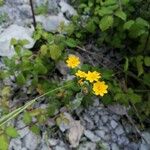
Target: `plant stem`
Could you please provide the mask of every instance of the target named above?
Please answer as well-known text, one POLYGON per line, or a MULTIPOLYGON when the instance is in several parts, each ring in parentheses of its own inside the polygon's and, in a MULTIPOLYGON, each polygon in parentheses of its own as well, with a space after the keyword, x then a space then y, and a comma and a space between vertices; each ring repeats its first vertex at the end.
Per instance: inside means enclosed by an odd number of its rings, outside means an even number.
POLYGON ((0 119, 0 127, 7 123, 9 121, 14 118, 21 113, 27 108, 37 101, 38 100, 43 97, 49 94, 59 90, 68 86, 72 83, 72 82, 63 86, 61 86, 45 93, 42 95, 41 95, 34 99, 28 102, 23 106, 18 108, 10 113, 1 118, 0 119))
POLYGON ((33 23, 35 29, 36 27, 37 22, 36 24, 35 14, 34 12, 33 1, 32 0, 28 0, 30 1, 30 4, 32 13, 33 23))

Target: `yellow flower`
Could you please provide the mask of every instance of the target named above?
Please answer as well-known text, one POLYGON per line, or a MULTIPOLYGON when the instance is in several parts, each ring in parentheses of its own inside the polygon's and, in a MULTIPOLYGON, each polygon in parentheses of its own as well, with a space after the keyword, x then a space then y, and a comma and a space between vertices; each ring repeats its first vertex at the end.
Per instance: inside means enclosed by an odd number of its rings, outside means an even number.
POLYGON ((82 78, 86 78, 87 74, 83 71, 79 70, 75 73, 76 76, 82 78))
POLYGON ((101 74, 96 71, 92 72, 88 71, 87 75, 86 76, 86 80, 89 80, 91 83, 95 81, 99 81, 98 80, 101 76, 99 75, 101 74))
POLYGON ((104 81, 101 82, 99 81, 93 84, 93 90, 95 95, 99 95, 102 96, 107 93, 108 84, 107 86, 104 81))
POLYGON ((74 55, 70 55, 66 61, 67 65, 69 68, 73 68, 77 67, 80 63, 79 57, 78 57, 74 55))

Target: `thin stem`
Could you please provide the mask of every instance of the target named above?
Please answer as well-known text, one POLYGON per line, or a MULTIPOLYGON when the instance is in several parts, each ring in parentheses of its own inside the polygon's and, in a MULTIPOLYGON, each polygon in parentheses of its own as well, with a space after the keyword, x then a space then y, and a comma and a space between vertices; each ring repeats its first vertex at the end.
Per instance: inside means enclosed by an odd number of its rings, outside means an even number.
POLYGON ((146 51, 147 50, 148 50, 147 48, 146 50, 150 36, 150 31, 149 29, 148 33, 145 43, 143 51, 145 55, 146 51))
POLYGON ((30 0, 30 4, 32 13, 33 23, 35 29, 36 27, 37 22, 36 24, 35 14, 34 11, 33 2, 34 1, 30 0))
POLYGON ((0 128, 2 126, 9 121, 14 118, 21 113, 27 108, 37 101, 38 100, 43 97, 49 94, 59 90, 68 86, 73 82, 70 83, 65 85, 52 90, 47 92, 40 96, 28 102, 23 106, 13 111, 9 114, 8 114, 5 116, 1 118, 0 119, 0 128))

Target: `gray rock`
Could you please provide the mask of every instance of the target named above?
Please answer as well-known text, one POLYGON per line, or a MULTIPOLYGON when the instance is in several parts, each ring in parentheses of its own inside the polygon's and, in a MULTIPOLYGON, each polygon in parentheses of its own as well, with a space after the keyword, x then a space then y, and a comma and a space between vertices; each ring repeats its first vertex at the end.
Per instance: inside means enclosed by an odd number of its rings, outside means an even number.
MULTIPOLYGON (((36 0, 33 2, 37 5, 36 6, 46 5, 48 0, 36 0)), ((49 0, 50 1, 52 0, 49 0)))
POLYGON ((101 145, 102 145, 102 149, 106 150, 110 150, 110 147, 108 143, 103 142, 101 145))
POLYGON ((20 136, 20 138, 22 138, 27 135, 30 131, 28 127, 24 127, 27 126, 22 122, 24 121, 20 120, 16 123, 16 127, 21 130, 18 130, 18 132, 20 136))
POLYGON ((93 119, 96 125, 99 121, 102 121, 99 119, 99 115, 95 115, 93 119))
POLYGON ((110 134, 105 134, 105 136, 101 138, 105 141, 108 142, 112 139, 111 138, 110 134))
POLYGON ((118 140, 116 135, 114 134, 110 137, 112 137, 112 141, 114 142, 118 142, 116 141, 118 140))
POLYGON ((121 145, 127 145, 129 143, 129 139, 128 141, 127 137, 123 136, 119 137, 118 138, 118 144, 121 145))
POLYGON ((59 15, 49 16, 41 16, 43 15, 36 16, 37 23, 38 22, 42 23, 43 26, 46 31, 54 31, 52 32, 56 31, 61 23, 67 24, 70 22, 66 19, 65 18, 62 13, 57 14, 59 15))
POLYGON ((150 150, 150 144, 141 144, 139 150, 150 150))
POLYGON ((59 0, 48 0, 48 12, 51 14, 59 14, 57 13, 61 10, 60 9, 58 5, 59 1, 58 3, 59 0))
POLYGON ((98 107, 100 104, 98 97, 96 100, 95 98, 93 105, 94 107, 98 107))
POLYGON ((129 143, 126 148, 128 148, 125 150, 139 150, 140 145, 136 143, 129 143))
POLYGON ((55 150, 66 150, 66 148, 61 146, 57 146, 56 145, 55 150))
POLYGON ((17 150, 21 150, 22 149, 21 144, 22 144, 20 139, 18 138, 14 139, 11 139, 9 146, 9 150, 14 150, 12 149, 17 150))
MULTIPOLYGON (((142 134, 143 138, 147 141, 147 144, 150 144, 150 132, 143 132, 142 134)), ((146 143, 145 142, 142 138, 142 143, 146 143)))
POLYGON ((24 147, 20 150, 26 150, 28 149, 24 147))
POLYGON ((89 142, 86 142, 81 144, 80 145, 78 149, 79 150, 96 150, 96 143, 89 142))
POLYGON ((40 138, 40 137, 35 135, 34 133, 30 132, 23 138, 23 140, 24 146, 29 149, 32 150, 36 150, 38 145, 39 144, 41 139, 40 138))
POLYGON ((35 150, 53 150, 48 146, 47 145, 47 144, 42 143, 40 147, 37 147, 39 148, 35 150))
POLYGON ((111 120, 110 125, 111 123, 112 128, 115 129, 116 128, 118 124, 115 120, 111 120))
POLYGON ((0 56, 6 56, 10 57, 14 55, 15 52, 14 51, 13 47, 10 47, 10 42, 12 38, 14 38, 18 40, 18 39, 22 40, 25 39, 29 41, 29 44, 28 44, 23 47, 28 48, 32 48, 35 42, 32 38, 31 39, 34 29, 26 28, 19 26, 15 24, 13 24, 3 31, 3 33, 1 33, 0 38, 0 56))
POLYGON ((117 144, 115 143, 114 142, 111 146, 111 149, 114 150, 119 150, 119 148, 117 144))
POLYGON ((7 2, 11 5, 16 5, 25 4, 29 4, 29 0, 12 0, 14 1, 10 0, 7 0, 7 2))
POLYGON ((49 142, 50 146, 56 146, 59 142, 59 140, 55 139, 48 139, 48 144, 49 142))
POLYGON ((96 130, 95 133, 96 135, 102 138, 104 137, 106 133, 104 132, 106 131, 100 130, 96 130))
POLYGON ((104 116, 103 116, 100 118, 104 124, 105 123, 108 121, 108 116, 106 115, 104 116))
POLYGON ((64 1, 61 1, 59 4, 61 8, 61 12, 66 13, 66 11, 69 15, 73 16, 71 15, 77 15, 77 13, 75 9, 70 5, 64 1))
POLYGON ((93 122, 91 118, 89 118, 91 117, 86 115, 86 113, 83 117, 83 119, 87 122, 86 125, 87 129, 91 130, 92 129, 95 127, 93 122))
POLYGON ((100 137, 96 136, 93 132, 89 130, 85 130, 84 133, 85 136, 93 142, 97 142, 101 140, 100 137))
POLYGON ((25 4, 26 5, 22 5, 18 8, 20 11, 21 18, 27 19, 25 18, 31 18, 32 16, 31 7, 29 5, 25 4))
POLYGON ((106 132, 107 134, 109 132, 108 128, 105 126, 98 126, 99 129, 106 132))
POLYGON ((115 129, 115 133, 118 135, 120 135, 124 133, 124 131, 122 127, 123 126, 119 126, 115 129))
POLYGON ((62 75, 67 75, 69 70, 68 67, 67 67, 65 62, 63 61, 59 61, 56 65, 56 67, 62 75))

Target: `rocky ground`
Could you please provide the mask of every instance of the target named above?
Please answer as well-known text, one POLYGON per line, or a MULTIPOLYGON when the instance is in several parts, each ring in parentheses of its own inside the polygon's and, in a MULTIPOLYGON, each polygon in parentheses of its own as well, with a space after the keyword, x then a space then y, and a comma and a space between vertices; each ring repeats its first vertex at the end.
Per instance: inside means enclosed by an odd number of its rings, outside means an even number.
MULTIPOLYGON (((134 127, 128 122, 126 118, 113 112, 111 109, 107 108, 96 98, 93 105, 86 109, 78 109, 73 117, 67 112, 63 114, 73 123, 68 125, 64 124, 60 125, 55 136, 53 132, 48 134, 45 127, 41 126, 42 133, 40 137, 31 132, 27 126, 20 120, 16 120, 14 124, 19 131, 20 137, 15 139, 11 140, 9 148, 11 150, 69 150, 73 149, 84 150, 122 150, 150 150, 150 132, 146 131, 142 133, 143 136, 146 141, 137 137, 136 138, 137 133, 134 127)), ((0 57, 6 56, 10 57, 14 53, 13 49, 9 46, 11 38, 15 37, 19 39, 28 39, 30 42, 27 48, 32 48, 35 42, 32 38, 32 34, 34 30, 32 24, 32 15, 29 3, 29 0, 6 0, 4 5, 0 6, 0 57)), ((69 16, 75 14, 76 12, 66 1, 60 0, 48 0, 48 10, 48 14, 44 15, 40 15, 40 14, 36 16, 37 21, 42 23, 46 31, 55 31, 61 21, 64 21, 67 25, 69 16)), ((35 7, 44 4, 47 0, 35 0, 34 2, 35 7)), ((4 65, 0 61, 0 68, 4 65)), ((5 84, 12 84, 10 81, 5 84)), ((53 124, 50 125, 54 128, 53 124)))

